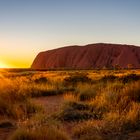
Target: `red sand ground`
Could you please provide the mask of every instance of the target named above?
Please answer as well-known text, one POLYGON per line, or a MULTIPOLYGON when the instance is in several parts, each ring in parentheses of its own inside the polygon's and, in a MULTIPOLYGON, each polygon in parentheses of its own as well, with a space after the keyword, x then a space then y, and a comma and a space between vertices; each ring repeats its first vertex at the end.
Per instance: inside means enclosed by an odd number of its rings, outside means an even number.
MULTIPOLYGON (((50 113, 48 114, 53 114, 54 112, 59 110, 64 101, 63 96, 64 95, 56 95, 58 96, 54 96, 42 97, 34 99, 34 100, 36 103, 41 105, 44 106, 47 114, 50 113)), ((6 128, 4 129, 0 129, 0 140, 8 140, 8 137, 16 130, 14 129, 6 128)), ((78 124, 76 123, 72 123, 66 122, 64 123, 63 124, 64 128, 65 128, 67 133, 68 133, 70 136, 72 132, 72 128, 76 125, 78 124)), ((140 131, 138 131, 128 134, 128 140, 140 140, 140 131)), ((97 121, 95 121, 95 123, 100 123, 97 121)))

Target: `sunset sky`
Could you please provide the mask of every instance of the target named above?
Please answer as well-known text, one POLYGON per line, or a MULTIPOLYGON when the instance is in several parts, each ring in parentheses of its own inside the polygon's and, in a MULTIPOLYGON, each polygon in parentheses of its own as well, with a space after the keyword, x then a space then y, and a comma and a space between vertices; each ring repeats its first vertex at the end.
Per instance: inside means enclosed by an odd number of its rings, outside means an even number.
POLYGON ((83 45, 91 43, 105 42, 110 43, 118 43, 138 45, 140 46, 140 0, 0 0, 0 63, 0 67, 30 67, 31 64, 38 52, 56 48, 65 46, 74 45, 83 45))

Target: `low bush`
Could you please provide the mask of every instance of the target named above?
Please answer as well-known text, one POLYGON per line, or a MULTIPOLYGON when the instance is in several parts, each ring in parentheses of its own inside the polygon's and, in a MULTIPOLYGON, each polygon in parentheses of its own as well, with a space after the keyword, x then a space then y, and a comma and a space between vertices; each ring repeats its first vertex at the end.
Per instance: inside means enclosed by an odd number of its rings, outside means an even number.
POLYGON ((123 76, 118 79, 124 83, 133 82, 131 81, 136 81, 140 80, 140 75, 134 74, 130 74, 123 76))
POLYGON ((73 128, 73 136, 75 139, 82 140, 106 140, 105 137, 104 138, 100 131, 100 124, 102 127, 102 122, 101 124, 98 122, 91 120, 89 121, 87 121, 79 123, 77 126, 73 128))
POLYGON ((60 129, 59 129, 55 127, 52 127, 48 126, 50 127, 45 126, 47 127, 43 127, 35 129, 19 129, 8 139, 11 140, 69 140, 69 139, 66 133, 60 129))
POLYGON ((65 85, 74 85, 78 83, 90 83, 92 81, 87 75, 83 74, 76 74, 78 75, 73 75, 69 77, 66 77, 64 80, 65 85))
POLYGON ((111 112, 107 113, 104 117, 104 121, 105 121, 103 128, 102 126, 102 131, 106 132, 110 132, 115 134, 116 133, 120 134, 128 132, 132 132, 136 130, 140 129, 140 104, 133 102, 132 102, 128 111, 126 112, 122 112, 120 113, 119 111, 111 112))
POLYGON ((78 121, 83 120, 94 119, 98 119, 99 115, 97 114, 96 113, 89 104, 77 102, 69 102, 65 103, 60 113, 59 113, 57 117, 61 120, 64 121, 78 121))
POLYGON ((43 84, 48 82, 48 79, 45 77, 41 77, 34 80, 34 82, 38 84, 43 84))
POLYGON ((126 86, 125 87, 122 92, 123 97, 124 96, 127 96, 131 101, 140 102, 140 81, 136 81, 138 82, 131 83, 126 86))
POLYGON ((82 85, 81 84, 77 86, 75 90, 76 93, 80 101, 86 101, 91 100, 96 97, 97 93, 97 90, 95 86, 90 84, 86 84, 82 85))
POLYGON ((102 77, 99 81, 105 82, 109 81, 112 82, 118 79, 117 76, 113 75, 106 75, 102 77))
POLYGON ((12 121, 8 120, 1 120, 0 123, 0 128, 11 128, 15 127, 15 125, 12 121))
POLYGON ((18 97, 19 96, 18 93, 13 94, 15 93, 10 92, 10 89, 5 95, 4 91, 2 95, 0 95, 0 114, 1 116, 5 116, 13 119, 24 119, 30 117, 30 115, 34 113, 39 112, 42 110, 43 110, 41 106, 37 105, 32 102, 31 101, 29 97, 28 97, 21 99, 22 96, 23 98, 22 94, 21 97, 18 97), (17 95, 17 97, 16 98, 15 96, 17 95))

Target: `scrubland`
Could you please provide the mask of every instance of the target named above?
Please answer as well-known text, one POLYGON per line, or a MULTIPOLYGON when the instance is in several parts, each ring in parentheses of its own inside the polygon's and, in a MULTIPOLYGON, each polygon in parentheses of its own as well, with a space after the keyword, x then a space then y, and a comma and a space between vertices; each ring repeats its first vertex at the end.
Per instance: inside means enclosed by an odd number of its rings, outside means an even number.
POLYGON ((12 129, 12 133, 6 138, 9 140, 110 140, 114 139, 115 140, 140 139, 140 70, 85 70, 49 71, 19 71, 1 70, 0 73, 0 129, 12 129), (50 113, 46 111, 49 106, 36 102, 40 99, 46 99, 50 96, 57 99, 52 101, 61 102, 62 102, 58 109, 50 113), (59 101, 60 97, 64 100, 63 101, 59 101), (137 131, 137 136, 134 135, 137 131))

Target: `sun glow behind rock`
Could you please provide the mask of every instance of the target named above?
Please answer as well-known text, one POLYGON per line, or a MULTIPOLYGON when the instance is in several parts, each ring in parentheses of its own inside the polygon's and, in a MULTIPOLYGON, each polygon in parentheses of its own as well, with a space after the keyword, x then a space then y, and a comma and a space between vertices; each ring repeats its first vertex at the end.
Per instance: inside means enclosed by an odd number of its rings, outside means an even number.
POLYGON ((11 67, 7 64, 3 62, 0 62, 0 68, 9 68, 11 67))
POLYGON ((0 58, 0 68, 29 68, 32 62, 32 60, 29 60, 25 58, 25 59, 18 58, 14 59, 11 59, 8 57, 4 58, 0 58))

